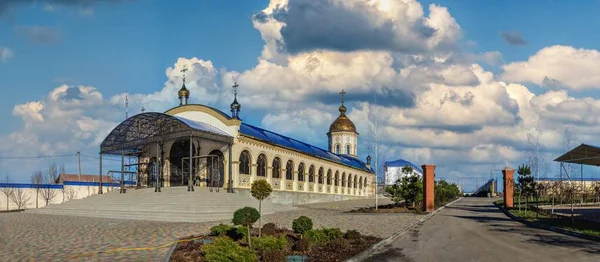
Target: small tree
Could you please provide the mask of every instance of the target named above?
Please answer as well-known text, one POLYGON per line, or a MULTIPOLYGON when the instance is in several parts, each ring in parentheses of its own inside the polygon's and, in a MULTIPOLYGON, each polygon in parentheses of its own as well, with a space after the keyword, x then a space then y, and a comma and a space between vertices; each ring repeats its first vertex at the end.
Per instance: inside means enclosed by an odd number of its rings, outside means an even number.
MULTIPOLYGON (((259 214, 262 216, 262 201, 268 197, 272 192, 273 190, 270 184, 264 179, 260 179, 255 181, 254 181, 251 186, 251 192, 252 196, 258 200, 259 200, 259 214)), ((259 219, 259 237, 261 237, 262 218, 261 216, 259 219)))
POLYGON ((25 208, 30 199, 30 197, 25 191, 23 188, 16 188, 11 196, 11 200, 14 202, 17 207, 17 209, 21 210, 25 208))
POLYGON ((69 188, 65 188, 66 196, 67 201, 69 201, 77 198, 77 192, 71 187, 67 187, 69 188))
POLYGON ((423 197, 423 187, 422 178, 417 175, 412 175, 403 178, 403 182, 402 186, 406 188, 403 190, 405 199, 411 203, 413 208, 415 207, 416 203, 422 201, 423 197))
POLYGON ((529 198, 534 196, 535 192, 535 183, 534 178, 532 175, 530 167, 526 165, 523 165, 518 167, 518 181, 520 188, 521 193, 525 198, 526 206, 526 212, 528 209, 528 204, 529 198))
MULTIPOLYGON (((47 186, 42 186, 41 190, 41 195, 45 202, 46 206, 56 197, 57 193, 56 189, 51 188, 46 185, 47 186)), ((43 178, 44 185, 45 184, 54 184, 57 178, 57 169, 55 164, 51 164, 49 168, 47 176, 43 178)), ((64 194, 63 197, 64 199, 64 194)))
MULTIPOLYGON (((6 202, 7 210, 9 210, 9 200, 12 195, 14 191, 14 188, 12 187, 0 187, 0 192, 2 192, 6 197, 6 202)), ((4 182, 8 184, 10 181, 8 175, 6 175, 4 182)))
POLYGON ((398 179, 395 184, 392 185, 385 188, 385 192, 390 195, 392 201, 398 206, 400 202, 405 201, 404 195, 403 188, 401 185, 402 181, 401 179, 398 179))
POLYGON ((251 236, 250 232, 251 227, 260 217, 260 213, 255 208, 249 207, 243 207, 245 208, 238 209, 234 214, 233 220, 232 221, 234 225, 242 225, 247 227, 248 231, 247 239, 249 247, 251 247, 251 236))

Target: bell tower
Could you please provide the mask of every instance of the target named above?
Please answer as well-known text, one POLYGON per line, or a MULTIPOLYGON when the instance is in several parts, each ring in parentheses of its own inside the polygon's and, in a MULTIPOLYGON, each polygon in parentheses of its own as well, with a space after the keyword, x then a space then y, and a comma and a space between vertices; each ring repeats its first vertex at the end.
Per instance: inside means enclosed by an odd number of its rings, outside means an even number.
POLYGON ((358 138, 358 133, 356 132, 356 128, 354 124, 346 115, 347 109, 344 104, 344 97, 346 93, 343 89, 340 93, 341 97, 341 105, 339 108, 340 115, 338 117, 331 125, 328 133, 329 151, 337 154, 355 156, 355 158, 358 154, 357 150, 358 138))

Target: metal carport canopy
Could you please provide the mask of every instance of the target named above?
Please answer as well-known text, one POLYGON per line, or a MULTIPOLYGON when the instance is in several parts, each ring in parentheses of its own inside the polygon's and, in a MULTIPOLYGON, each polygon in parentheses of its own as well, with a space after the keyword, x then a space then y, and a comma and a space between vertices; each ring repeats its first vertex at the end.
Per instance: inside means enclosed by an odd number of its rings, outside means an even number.
POLYGON ((586 144, 582 144, 570 150, 554 160, 554 161, 559 162, 573 163, 578 164, 596 166, 600 166, 600 147, 586 144))

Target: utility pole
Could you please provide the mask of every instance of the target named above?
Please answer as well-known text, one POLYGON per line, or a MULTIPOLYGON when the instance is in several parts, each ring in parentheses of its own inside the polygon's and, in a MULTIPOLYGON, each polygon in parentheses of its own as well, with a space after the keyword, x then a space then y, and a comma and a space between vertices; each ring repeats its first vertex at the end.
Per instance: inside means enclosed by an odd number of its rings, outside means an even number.
POLYGON ((81 155, 79 151, 77 152, 78 162, 78 181, 81 181, 81 166, 80 157, 81 155))

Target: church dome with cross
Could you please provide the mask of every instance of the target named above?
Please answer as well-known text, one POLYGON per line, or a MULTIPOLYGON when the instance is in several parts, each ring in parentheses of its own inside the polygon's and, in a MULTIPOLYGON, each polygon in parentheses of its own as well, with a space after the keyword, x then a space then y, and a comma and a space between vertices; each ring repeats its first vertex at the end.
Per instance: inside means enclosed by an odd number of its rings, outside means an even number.
POLYGON ((341 93, 342 98, 341 101, 341 105, 339 108, 340 115, 334 121, 330 126, 328 134, 329 146, 330 151, 339 154, 343 154, 353 156, 357 156, 357 149, 358 133, 356 132, 356 128, 354 124, 346 115, 347 109, 344 104, 344 97, 346 93, 343 89, 341 93))

